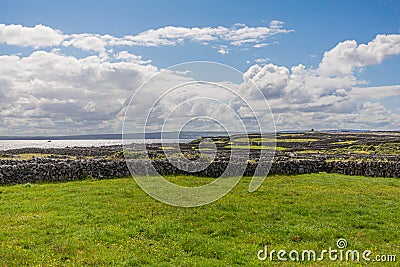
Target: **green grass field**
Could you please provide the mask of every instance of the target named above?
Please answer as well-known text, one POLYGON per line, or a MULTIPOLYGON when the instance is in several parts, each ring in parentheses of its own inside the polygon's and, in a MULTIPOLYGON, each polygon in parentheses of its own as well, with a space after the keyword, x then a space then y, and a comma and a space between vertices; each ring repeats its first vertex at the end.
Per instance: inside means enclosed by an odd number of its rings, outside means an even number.
MULTIPOLYGON (((264 265, 285 266, 298 265, 294 262, 262 261, 257 260, 257 252, 266 245, 271 249, 299 250, 308 249, 318 250, 336 248, 336 239, 343 237, 349 242, 348 249, 371 250, 374 254, 395 254, 400 262, 400 179, 355 177, 332 174, 309 174, 293 176, 269 176, 257 192, 251 193, 247 191, 250 178, 243 178, 232 192, 216 202, 197 208, 182 208, 169 206, 153 199, 141 190, 131 178, 108 180, 90 180, 66 183, 5 186, 0 186, 0 266, 143 266, 260 266, 264 265)), ((191 186, 207 183, 212 179, 193 177, 169 177, 170 180, 178 184, 191 186)), ((357 265, 352 262, 331 262, 326 260, 322 262, 304 262, 299 265, 326 266, 357 265)), ((396 266, 394 262, 367 266, 396 266)))
POLYGON ((246 149, 263 150, 275 150, 280 151, 287 150, 287 148, 283 147, 268 146, 254 145, 228 145, 223 148, 236 149, 246 149))

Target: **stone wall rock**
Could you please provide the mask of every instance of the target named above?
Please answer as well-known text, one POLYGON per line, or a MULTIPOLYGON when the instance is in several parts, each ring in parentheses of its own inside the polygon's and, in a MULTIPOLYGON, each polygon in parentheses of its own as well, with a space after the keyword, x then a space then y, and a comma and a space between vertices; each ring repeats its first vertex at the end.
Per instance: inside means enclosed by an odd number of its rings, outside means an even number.
MULTIPOLYGON (((189 172, 183 171, 179 164, 186 164, 178 161, 173 164, 165 160, 154 161, 142 160, 112 160, 100 159, 66 160, 43 158, 37 158, 30 160, 0 160, 0 184, 13 184, 45 182, 71 181, 85 179, 89 177, 98 178, 114 178, 130 176, 130 173, 127 164, 129 165, 136 175, 143 175, 159 173, 163 175, 176 175, 185 174, 209 177, 218 177, 222 175, 228 166, 228 162, 224 161, 220 161, 212 162, 206 169, 196 172, 189 172)), ((400 177, 400 163, 391 161, 385 162, 363 161, 359 162, 351 161, 332 161, 328 162, 324 160, 275 160, 271 165, 270 174, 284 174, 288 175, 314 173, 322 172, 378 177, 400 177)), ((252 162, 247 164, 244 174, 246 176, 252 176, 256 169, 258 163, 252 162)), ((232 168, 229 173, 225 173, 225 175, 243 175, 243 169, 237 168, 232 168)))

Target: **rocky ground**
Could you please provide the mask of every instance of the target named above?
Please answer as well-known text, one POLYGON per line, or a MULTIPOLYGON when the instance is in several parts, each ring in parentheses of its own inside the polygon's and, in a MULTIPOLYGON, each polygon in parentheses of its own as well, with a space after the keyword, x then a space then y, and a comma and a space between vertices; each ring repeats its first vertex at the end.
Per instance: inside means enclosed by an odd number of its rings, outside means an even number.
POLYGON ((102 178, 123 177, 130 174, 127 165, 137 174, 149 174, 149 164, 156 168, 158 173, 167 174, 190 174, 202 176, 219 177, 226 168, 228 162, 239 164, 245 162, 247 166, 244 172, 231 175, 252 175, 259 162, 271 164, 270 174, 295 174, 321 172, 330 172, 354 175, 389 177, 400 177, 400 133, 394 132, 369 132, 365 133, 343 132, 338 133, 326 132, 307 132, 305 133, 280 133, 275 136, 258 134, 226 136, 205 137, 185 143, 175 144, 149 144, 145 147, 137 144, 123 147, 119 146, 59 148, 25 148, 0 152, 0 183, 4 184, 43 181, 65 181, 82 179, 86 177, 102 178), (206 165, 206 169, 195 173, 184 171, 174 165, 187 164, 193 162, 206 165))
MULTIPOLYGON (((291 159, 301 159, 346 160, 396 161, 400 160, 400 132, 319 132, 314 131, 301 133, 279 133, 275 136, 269 135, 260 136, 259 134, 245 135, 236 135, 229 137, 223 136, 205 137, 185 143, 177 144, 148 144, 145 148, 136 144, 125 148, 125 156, 136 158, 146 158, 145 152, 152 159, 163 159, 166 153, 179 155, 180 150, 185 157, 191 159, 196 159, 202 155, 211 155, 216 154, 215 160, 220 161, 229 160, 232 151, 245 154, 250 153, 250 159, 257 160, 261 150, 271 152, 275 149, 275 158, 280 160, 291 159)), ((89 158, 122 159, 124 155, 122 146, 116 145, 114 146, 92 147, 44 148, 28 148, 0 151, 0 158, 7 159, 27 159, 41 157, 57 159, 72 159, 89 158)))
MULTIPOLYGON (((216 152, 217 159, 228 159, 232 151, 242 151, 245 155, 249 149, 250 159, 255 160, 259 157, 261 149, 268 152, 275 150, 275 160, 291 160, 295 159, 302 160, 306 159, 310 160, 345 161, 399 161, 400 157, 400 133, 396 132, 340 132, 336 133, 328 132, 316 132, 315 131, 302 133, 278 133, 276 136, 268 135, 261 136, 256 134, 250 135, 237 135, 229 137, 207 137, 198 139, 185 144, 180 144, 180 148, 183 153, 192 157, 201 153, 206 155, 216 152)), ((159 143, 148 146, 149 154, 153 157, 162 157, 163 152, 159 143)), ((169 145, 167 149, 171 150, 173 148, 169 145)))

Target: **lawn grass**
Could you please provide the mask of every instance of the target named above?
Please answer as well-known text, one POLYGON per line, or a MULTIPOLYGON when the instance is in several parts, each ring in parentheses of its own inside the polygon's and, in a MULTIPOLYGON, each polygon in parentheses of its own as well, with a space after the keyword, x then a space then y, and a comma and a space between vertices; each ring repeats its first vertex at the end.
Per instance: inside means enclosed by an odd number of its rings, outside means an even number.
MULTIPOLYGON (((257 192, 248 193, 249 178, 243 178, 235 188, 223 198, 211 204, 196 208, 184 208, 174 207, 158 202, 144 193, 131 178, 108 180, 95 180, 50 184, 31 184, 0 187, 0 266, 144 266, 259 266, 263 265, 294 266, 294 262, 259 262, 256 253, 266 245, 275 250, 312 249, 319 251, 331 247, 336 249, 336 240, 342 236, 349 242, 349 249, 372 250, 373 254, 396 254, 400 257, 400 179, 358 177, 322 173, 291 176, 269 176, 257 192)), ((170 175, 169 180, 178 184, 190 186, 208 183, 213 179, 170 175)), ((325 261, 300 264, 316 266, 338 266, 346 263, 325 261)), ((393 262, 380 265, 369 264, 369 266, 396 266, 393 262)), ((356 263, 347 263, 352 266, 356 263)))
POLYGON ((330 143, 334 145, 336 144, 340 144, 338 145, 343 144, 352 144, 358 141, 356 140, 348 140, 344 141, 341 141, 330 143))
POLYGON ((319 140, 320 139, 306 138, 293 138, 291 139, 277 139, 276 142, 285 142, 290 143, 295 142, 302 143, 315 142, 319 140))
POLYGON ((258 137, 253 137, 245 138, 247 137, 243 137, 239 138, 234 138, 232 141, 236 143, 242 143, 259 142, 276 142, 276 139, 274 138, 268 138, 262 137, 264 138, 258 137))
MULTIPOLYGON (((15 155, 18 157, 0 157, 1 159, 5 159, 22 160, 30 160, 34 158, 47 158, 51 157, 52 154, 44 153, 23 153, 15 155)), ((56 155, 61 157, 62 156, 72 159, 76 159, 76 156, 64 155, 56 155)))
POLYGON ((260 142, 272 142, 291 143, 296 142, 300 143, 315 142, 319 140, 320 139, 310 138, 295 138, 285 139, 265 138, 256 138, 252 137, 254 138, 237 138, 233 139, 233 142, 240 143, 260 142))
POLYGON ((177 150, 177 148, 176 147, 166 146, 160 146, 159 149, 166 150, 177 150))
POLYGON ((385 154, 398 155, 400 151, 400 143, 394 142, 393 143, 389 142, 388 143, 384 143, 377 145, 370 145, 364 144, 352 145, 348 147, 342 148, 336 148, 331 150, 339 153, 343 153, 350 152, 360 154, 385 154))
POLYGON ((224 146, 224 148, 235 149, 246 149, 263 150, 275 150, 280 151, 287 150, 287 148, 283 147, 268 146, 256 145, 236 145, 230 144, 232 145, 228 145, 224 146))

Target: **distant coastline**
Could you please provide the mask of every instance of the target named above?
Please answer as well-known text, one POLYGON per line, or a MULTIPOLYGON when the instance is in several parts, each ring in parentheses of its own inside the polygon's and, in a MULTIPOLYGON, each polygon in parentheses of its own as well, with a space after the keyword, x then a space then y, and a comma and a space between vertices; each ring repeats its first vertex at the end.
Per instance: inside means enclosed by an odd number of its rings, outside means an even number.
POLYGON ((0 140, 112 140, 122 140, 122 138, 127 139, 159 139, 163 138, 170 139, 176 139, 177 136, 179 136, 179 139, 193 139, 204 136, 205 133, 187 132, 182 132, 178 135, 177 133, 171 132, 163 133, 161 136, 161 132, 155 132, 153 133, 146 133, 145 135, 142 133, 120 134, 101 134, 75 135, 53 136, 28 136, 30 135, 22 136, 0 136, 0 140))
MULTIPOLYGON (((142 133, 116 134, 97 134, 75 135, 51 136, 35 136, 31 135, 19 136, 0 136, 0 140, 122 140, 122 138, 127 139, 159 139, 163 138, 168 139, 178 139, 175 137, 179 137, 179 139, 195 139, 203 137, 212 136, 226 136, 226 133, 222 132, 201 132, 183 131, 179 133, 177 132, 163 132, 165 133, 158 132, 146 133, 145 135, 142 133)), ((345 129, 335 130, 330 129, 326 130, 314 130, 320 132, 400 132, 398 131, 378 131, 358 129, 345 129)), ((307 132, 311 130, 283 130, 278 133, 298 133, 307 132)), ((232 133, 235 134, 240 134, 238 133, 232 133)))

